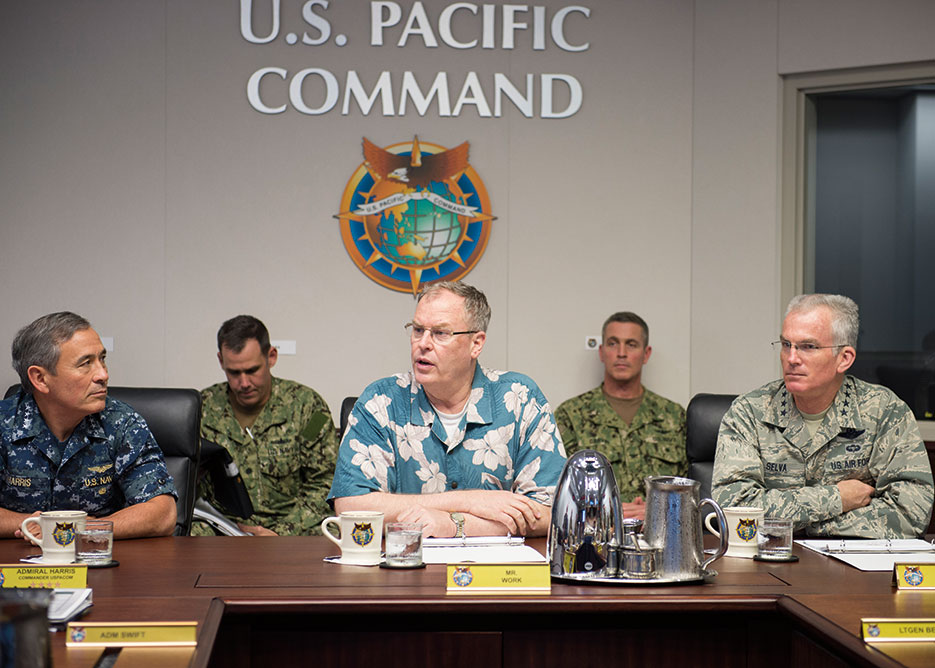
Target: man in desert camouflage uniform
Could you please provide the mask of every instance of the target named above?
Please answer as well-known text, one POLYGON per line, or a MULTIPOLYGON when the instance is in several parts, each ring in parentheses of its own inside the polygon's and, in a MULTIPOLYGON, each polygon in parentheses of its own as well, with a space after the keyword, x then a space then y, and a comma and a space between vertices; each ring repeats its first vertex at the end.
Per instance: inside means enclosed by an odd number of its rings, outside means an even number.
POLYGON ((844 296, 812 294, 793 298, 787 309, 780 340, 774 344, 780 350, 783 378, 736 399, 721 423, 713 474, 713 495, 722 506, 744 505, 764 508, 767 516, 793 519, 795 530, 812 536, 848 536, 872 538, 903 538, 920 536, 927 527, 933 503, 933 477, 917 424, 907 405, 888 389, 844 374, 855 361, 859 311, 855 302, 844 296))
POLYGON ((562 403, 554 414, 568 455, 583 449, 596 450, 607 456, 613 468, 621 500, 633 499, 622 504, 625 516, 642 518, 645 510, 642 494, 644 490, 644 477, 652 475, 686 475, 688 467, 685 443, 685 411, 681 406, 646 389, 641 382, 642 367, 649 360, 652 350, 648 343, 648 326, 641 317, 629 311, 612 314, 604 323, 599 356, 605 367, 603 385, 562 403))
MULTIPOLYGON (((255 317, 241 315, 224 322, 218 333, 218 359, 229 381, 203 389, 202 435, 227 449, 237 465, 254 506, 255 513, 247 522, 238 523, 241 529, 255 535, 279 535, 319 533, 322 520, 332 514, 326 500, 334 469, 337 447, 336 432, 327 403, 313 389, 292 381, 272 377, 270 370, 277 361, 278 350, 271 346, 267 328, 255 317)), ((211 493, 204 484, 201 491, 211 501, 211 493)))

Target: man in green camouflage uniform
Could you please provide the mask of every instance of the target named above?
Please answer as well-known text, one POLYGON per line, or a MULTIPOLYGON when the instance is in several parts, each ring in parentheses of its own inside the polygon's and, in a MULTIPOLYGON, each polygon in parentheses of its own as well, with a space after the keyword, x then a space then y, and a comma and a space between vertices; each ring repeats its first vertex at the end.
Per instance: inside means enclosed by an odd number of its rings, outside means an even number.
POLYGON ((555 417, 568 455, 583 449, 596 450, 607 456, 613 468, 625 516, 642 518, 645 511, 642 495, 644 491, 644 477, 652 475, 686 475, 688 467, 685 443, 685 411, 681 406, 644 388, 641 383, 642 366, 649 360, 652 350, 648 343, 648 327, 643 319, 631 312, 620 312, 610 316, 604 324, 599 355, 605 367, 604 379, 601 386, 564 402, 556 410, 555 417))
POLYGON ((781 338, 775 345, 780 349, 783 377, 735 400, 721 423, 713 476, 713 496, 723 506, 745 505, 765 508, 766 515, 793 519, 795 530, 813 536, 848 536, 872 538, 903 538, 920 536, 927 527, 933 503, 933 477, 918 427, 907 405, 888 389, 844 374, 855 360, 858 325, 858 306, 848 298, 837 295, 803 295, 793 299, 786 312, 781 338))
MULTIPOLYGON (((332 513, 326 501, 334 470, 337 447, 336 432, 327 403, 313 389, 292 381, 272 377, 270 371, 277 359, 277 350, 270 345, 268 332, 262 322, 250 316, 238 316, 223 324, 218 333, 218 359, 229 381, 203 389, 202 435, 227 449, 237 465, 254 506, 255 513, 247 522, 238 523, 242 529, 256 535, 281 535, 319 533, 321 521, 332 513)), ((211 501, 210 489, 202 484, 201 493, 211 501)))

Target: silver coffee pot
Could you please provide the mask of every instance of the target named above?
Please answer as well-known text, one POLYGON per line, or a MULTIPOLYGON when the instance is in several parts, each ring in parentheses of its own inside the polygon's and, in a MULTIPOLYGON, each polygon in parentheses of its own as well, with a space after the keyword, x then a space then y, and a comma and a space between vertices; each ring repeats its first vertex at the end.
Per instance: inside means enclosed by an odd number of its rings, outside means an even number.
POLYGON ((557 485, 553 503, 548 545, 552 574, 558 576, 578 576, 584 579, 591 577, 616 577, 618 566, 618 548, 622 543, 620 501, 616 482, 610 463, 604 455, 594 450, 583 450, 573 454, 565 464, 557 485))
POLYGON ((707 574, 707 566, 726 552, 728 545, 727 532, 722 532, 719 547, 714 555, 705 560, 702 540, 703 536, 701 506, 708 505, 714 511, 721 526, 727 526, 720 506, 710 498, 700 499, 700 482, 691 479, 673 476, 653 476, 645 478, 646 494, 646 511, 644 525, 644 538, 651 547, 659 548, 655 565, 657 578, 675 580, 700 578, 707 574))

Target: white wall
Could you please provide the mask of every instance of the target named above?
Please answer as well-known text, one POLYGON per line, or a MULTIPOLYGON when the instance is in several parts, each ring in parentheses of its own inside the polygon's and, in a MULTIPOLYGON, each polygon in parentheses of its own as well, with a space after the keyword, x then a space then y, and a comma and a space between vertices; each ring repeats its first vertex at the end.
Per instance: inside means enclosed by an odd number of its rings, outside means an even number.
MULTIPOLYGON (((494 312, 483 363, 522 371, 536 378, 554 404, 599 382, 601 366, 582 344, 611 311, 633 309, 649 320, 654 354, 645 379, 648 386, 685 404, 695 391, 743 392, 775 375, 777 368, 768 346, 779 324, 778 194, 780 75, 799 71, 934 59, 935 47, 924 30, 935 20, 935 5, 929 2, 593 0, 590 20, 570 21, 574 39, 592 42, 587 53, 535 52, 522 42, 514 51, 367 47, 368 3, 334 0, 327 14, 350 38, 348 46, 250 45, 240 37, 236 2, 101 1, 5 4, 0 15, 0 206, 0 345, 7 346, 19 326, 44 313, 65 308, 82 313, 117 344, 110 360, 113 384, 201 387, 222 379, 214 358, 214 335, 221 320, 244 311, 264 319, 275 339, 297 339, 299 355, 280 357, 277 373, 315 386, 334 408, 374 378, 406 368, 409 356, 402 324, 410 318, 413 298, 378 287, 352 265, 341 245, 335 215, 346 180, 359 162, 363 135, 382 145, 419 138, 449 146, 469 140, 472 164, 486 182, 496 219, 485 256, 466 280, 486 291, 494 312), (262 65, 360 72, 371 83, 379 71, 413 70, 423 82, 445 69, 456 83, 466 72, 571 73, 583 83, 585 104, 570 120, 526 119, 513 110, 500 119, 482 119, 470 110, 457 118, 341 114, 263 116, 248 106, 244 90, 248 75, 262 65)), ((302 3, 283 0, 283 15, 295 16, 302 3)), ((16 381, 5 364, 0 385, 16 381)), ((548 1, 549 15, 569 3, 548 1)), ((425 3, 434 16, 442 3, 425 3)))

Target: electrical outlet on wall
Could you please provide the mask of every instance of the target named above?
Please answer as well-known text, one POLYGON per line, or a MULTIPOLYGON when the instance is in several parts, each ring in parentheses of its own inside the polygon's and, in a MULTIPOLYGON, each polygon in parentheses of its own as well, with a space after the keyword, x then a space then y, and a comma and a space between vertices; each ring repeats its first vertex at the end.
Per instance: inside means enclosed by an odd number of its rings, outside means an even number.
POLYGON ((277 348, 280 355, 296 355, 296 340, 271 340, 270 342, 273 347, 277 348))

